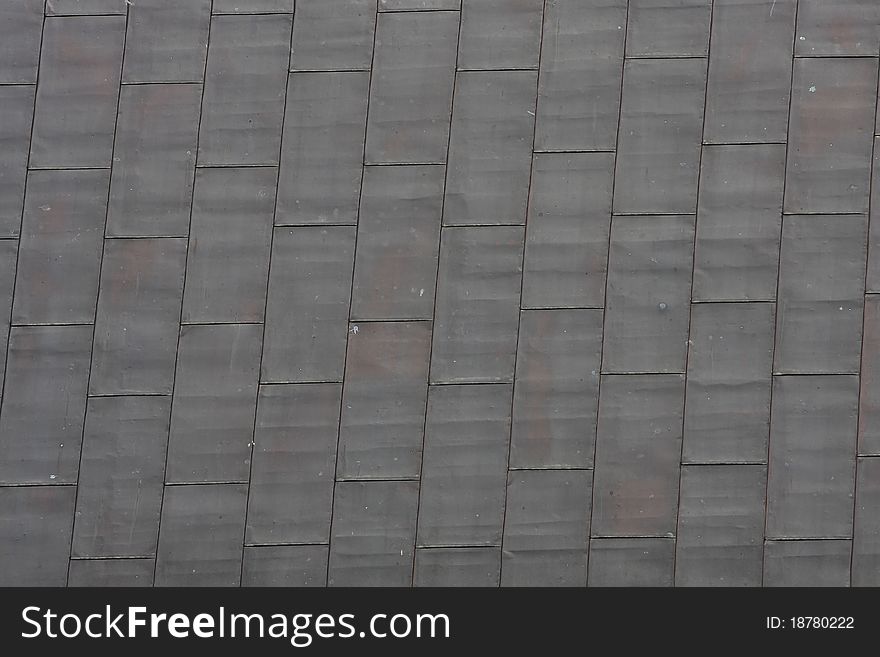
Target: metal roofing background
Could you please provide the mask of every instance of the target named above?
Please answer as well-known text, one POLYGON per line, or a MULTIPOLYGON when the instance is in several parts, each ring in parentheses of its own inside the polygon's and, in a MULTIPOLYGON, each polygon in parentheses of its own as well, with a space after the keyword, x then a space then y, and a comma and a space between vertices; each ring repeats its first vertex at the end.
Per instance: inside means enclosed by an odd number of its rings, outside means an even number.
POLYGON ((0 327, 5 379, 0 417, 0 585, 290 585, 815 585, 880 584, 880 295, 880 246, 868 229, 873 153, 876 158, 880 2, 864 0, 296 0, 239 0, 3 0, 0 10, 0 327))

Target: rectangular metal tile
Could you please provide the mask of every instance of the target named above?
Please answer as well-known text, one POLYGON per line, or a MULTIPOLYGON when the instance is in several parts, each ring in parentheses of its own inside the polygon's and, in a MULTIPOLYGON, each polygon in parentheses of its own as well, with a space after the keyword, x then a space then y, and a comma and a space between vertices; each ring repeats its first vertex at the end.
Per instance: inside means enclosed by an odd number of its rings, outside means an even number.
POLYGON ((269 281, 262 378, 264 382, 342 381, 349 312, 355 236, 355 227, 300 227, 296 228, 276 228, 273 246, 273 263, 269 281))
POLYGON ((242 576, 242 586, 273 587, 322 587, 326 584, 327 574, 328 546, 309 545, 307 546, 275 546, 245 547, 244 552, 244 560, 242 576))
POLYGON ((22 586, 33 587, 52 586, 61 587, 66 585, 72 520, 76 489, 72 486, 36 486, 32 487, 0 487, 0 562, 8 566, 0 569, 0 586, 22 586))
POLYGON ((76 171, 33 171, 29 173, 21 233, 12 321, 21 324, 65 323, 92 323, 95 316, 109 181, 109 171, 80 170, 76 171))
POLYGON ((84 418, 92 332, 92 326, 13 327, 10 336, 4 395, 0 417, 0 484, 40 483, 51 484, 76 483, 84 418))
POLYGON ((536 92, 536 73, 531 71, 512 71, 486 72, 478 71, 458 73, 452 120, 444 214, 444 225, 482 224, 521 224, 525 222, 528 197, 536 92))
POLYGON ((856 426, 858 406, 858 378, 854 376, 785 376, 774 378, 772 422, 771 428, 767 523, 766 536, 770 538, 799 538, 848 537, 852 535, 856 426))
POLYGON ((586 586, 592 472, 581 470, 512 471, 509 478, 505 519, 501 584, 505 586, 586 586))
POLYGON ((240 585, 247 485, 223 484, 216 485, 165 486, 155 580, 155 586, 236 586, 240 585))
POLYGON ((277 170, 273 168, 220 168, 199 170, 196 176, 182 317, 184 322, 260 322, 264 317, 277 170))
POLYGON ((683 459, 693 463, 766 462, 770 420, 770 398, 775 306, 770 303, 695 304, 691 311, 690 348, 688 363, 683 459))
POLYGON ((513 381, 522 268, 523 229, 518 227, 468 227, 442 229, 439 270, 432 354, 431 381, 456 383, 513 381))
POLYGON ((862 346, 861 362, 858 451, 860 455, 880 455, 880 296, 869 295, 865 297, 864 320, 864 332, 862 346))
POLYGON ((422 484, 419 518, 418 545, 423 546, 500 545, 502 536, 510 431, 511 385, 481 385, 477 386, 436 386, 429 389, 428 412, 421 480, 422 484))
POLYGON ((452 12, 411 12, 380 15, 378 22, 370 99, 369 123, 366 135, 366 162, 446 162, 459 24, 459 14, 452 12))
POLYGON ((556 0, 545 3, 535 145, 536 150, 612 150, 616 146, 626 19, 626 0, 556 0))
POLYGON ((7 342, 8 338, 15 279, 18 244, 17 240, 5 239, 0 241, 0 386, 3 382, 6 368, 7 342))
POLYGON ((288 15, 213 16, 206 74, 200 134, 198 160, 201 165, 256 164, 277 164, 282 124, 292 18, 288 15))
POLYGON ((30 167, 107 167, 111 164, 125 26, 125 18, 117 16, 98 16, 87 18, 47 18, 45 22, 31 149, 30 167))
POLYGON ((859 458, 858 463, 858 474, 855 495, 854 535, 852 561, 852 586, 880 586, 880 459, 872 458, 859 458))
POLYGON ((205 58, 207 53, 211 0, 189 0, 185 3, 174 0, 139 0, 131 3, 128 21, 123 76, 124 82, 187 81, 200 81, 204 78, 205 58))
MULTIPOLYGON (((866 290, 872 292, 880 292, 880 137, 875 137, 874 142, 873 175, 870 207, 871 207, 870 218, 869 247, 866 290)), ((878 127, 876 131, 880 132, 880 113, 878 113, 878 127)))
POLYGON ((544 0, 462 0, 459 68, 477 70, 538 68, 544 0))
POLYGON ((296 8, 296 19, 293 35, 291 62, 291 70, 369 70, 371 66, 377 10, 376 0, 298 0, 296 8))
POLYGON ((193 181, 201 101, 201 85, 177 84, 123 85, 121 95, 111 185, 107 232, 111 236, 186 236, 188 232, 193 190, 193 181))
POLYGON ((456 10, 461 8, 461 0, 379 0, 379 11, 400 11, 439 10, 443 9, 456 10))
POLYGON ((686 466, 682 468, 679 524, 677 532, 675 582, 676 586, 761 586, 762 573, 766 467, 762 465, 720 465, 716 466, 686 466))
POLYGON ((31 129, 34 107, 34 87, 29 85, 0 86, 0 114, 4 117, 0 125, 0 236, 5 237, 18 235, 21 221, 31 129))
POLYGON ((333 73, 291 73, 288 87, 276 215, 276 224, 356 224, 358 215, 358 202, 363 172, 364 141, 370 77, 368 72, 337 72, 333 73))
POLYGON ((527 221, 522 306, 527 307, 603 307, 609 236, 611 221, 611 198, 614 155, 610 153, 549 154, 535 154, 534 159, 527 221))
POLYGON ((597 412, 602 333, 602 312, 598 310, 530 310, 521 312, 513 410, 511 467, 590 467, 592 463, 597 412))
POLYGON ((67 582, 68 587, 148 587, 152 586, 154 570, 154 559, 72 559, 70 564, 67 582))
POLYGON ((785 141, 787 133, 796 0, 714 0, 704 139, 712 143, 785 141))
POLYGON ((119 0, 46 0, 46 15, 92 15, 115 14, 125 14, 127 9, 127 5, 119 0))
POLYGON ((6 4, 3 9, 3 19, 0 23, 0 83, 36 83, 39 60, 43 22, 43 0, 16 0, 6 4))
POLYGON ((672 535, 676 524, 682 427, 682 408, 684 397, 684 377, 679 375, 603 375, 599 409, 592 522, 593 536, 627 536, 672 535))
POLYGON ((594 539, 590 541, 589 575, 588 585, 593 587, 673 587, 673 580, 675 540, 665 538, 611 538, 609 539, 594 539))
POLYGON ((179 342, 166 476, 167 482, 216 482, 247 481, 249 473, 259 372, 262 326, 254 324, 198 325, 182 327, 179 342))
POLYGON ((277 13, 292 13, 294 8, 294 0, 213 0, 213 14, 277 13))
POLYGON ((868 208, 875 108, 877 101, 878 59, 856 58, 801 58, 794 61, 788 157, 784 209, 788 213, 811 212, 831 213, 838 212, 866 212, 868 208))
POLYGON ((702 153, 694 274, 694 298, 702 300, 773 300, 776 296, 786 146, 781 144, 743 145, 704 146, 702 153))
POLYGON ((616 213, 691 213, 696 210, 696 203, 707 61, 703 59, 629 60, 625 63, 621 114, 617 149, 615 197, 613 206, 616 213))
POLYGON ((627 57, 680 57, 685 56, 698 57, 707 55, 712 5, 712 0, 632 0, 629 5, 627 43, 627 57))
POLYGON ((359 221, 352 304, 352 319, 431 319, 433 314, 443 196, 444 172, 443 166, 383 166, 365 168, 359 221))
POLYGON ((340 384, 261 385, 259 396, 248 514, 247 542, 251 544, 329 542, 334 473, 336 460, 341 391, 340 384))
POLYGON ((765 587, 845 587, 850 585, 850 564, 852 540, 809 540, 807 541, 767 541, 765 546, 764 577, 763 582, 765 587))
POLYGON ((418 477, 420 469, 431 341, 431 326, 429 322, 371 322, 352 325, 349 333, 340 432, 337 477, 341 479, 364 479, 418 477))
POLYGON ((497 587, 499 583, 501 557, 499 548, 487 547, 480 547, 466 548, 420 548, 416 550, 414 581, 414 587, 497 587))
POLYGON ((374 481, 370 482, 340 482, 336 486, 328 584, 332 586, 409 586, 412 580, 418 494, 418 481, 374 481))
MULTIPOLYGON (((122 396, 89 399, 82 451, 72 552, 73 557, 115 557, 156 555, 165 468, 171 400, 164 396, 122 396)), ((150 583, 153 569, 150 561, 150 583)))
POLYGON ((604 372, 684 372, 687 347, 695 216, 615 216, 612 223, 605 321, 605 341, 602 367, 604 372))
POLYGON ((859 215, 838 216, 829 215, 785 216, 783 224, 779 287, 779 300, 774 371, 784 373, 851 373, 859 370, 864 294, 867 218, 859 215))
POLYGON ((880 5, 873 0, 836 0, 832 3, 825 0, 800 0, 798 10, 797 39, 795 53, 800 56, 845 55, 858 55, 877 56, 880 48, 880 5))
POLYGON ((105 240, 101 285, 102 293, 99 299, 90 384, 90 394, 171 393, 177 343, 186 250, 186 239, 137 239, 133 240, 105 240))

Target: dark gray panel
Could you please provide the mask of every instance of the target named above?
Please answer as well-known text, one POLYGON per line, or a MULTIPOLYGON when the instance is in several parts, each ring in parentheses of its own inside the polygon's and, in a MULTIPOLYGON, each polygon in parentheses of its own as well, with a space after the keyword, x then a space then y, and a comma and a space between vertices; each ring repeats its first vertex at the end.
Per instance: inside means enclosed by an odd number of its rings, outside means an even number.
POLYGON ((497 69, 538 68, 543 8, 544 0, 462 0, 459 69, 497 69))
POLYGON ((880 455, 880 296, 868 295, 865 299, 864 333, 862 347, 861 373, 860 384, 859 429, 858 448, 859 454, 868 455, 880 455))
POLYGON ((31 149, 30 167, 107 167, 111 163, 125 25, 125 19, 116 15, 87 18, 50 18, 45 20, 44 35, 40 66, 40 82, 38 86, 31 149))
POLYGON ((277 171, 273 168, 222 168, 199 170, 194 194, 182 320, 188 322, 258 322, 263 320, 268 272, 277 171))
POLYGON ((762 465, 721 465, 717 466, 687 466, 682 469, 680 511, 677 544, 675 582, 679 586, 760 586, 762 577, 763 541, 766 475, 766 467, 762 465))
POLYGON ((247 485, 224 484, 213 485, 166 486, 162 514, 155 580, 156 586, 238 586, 240 582, 247 485))
POLYGON ((805 58, 795 59, 790 123, 789 146, 784 207, 786 212, 864 212, 868 210, 871 161, 878 75, 876 59, 841 58, 805 58))
POLYGON ((19 232, 23 203, 31 126, 34 107, 34 86, 0 86, 0 113, 3 117, 0 127, 0 236, 16 236, 19 232))
POLYGON ((714 0, 704 139, 708 142, 751 142, 782 141, 786 140, 791 76, 792 41, 794 36, 796 0, 714 0))
POLYGON ((534 158, 526 236, 523 290, 523 307, 601 307, 604 303, 605 281, 609 240, 613 165, 613 153, 579 153, 575 154, 536 154, 534 158))
POLYGON ((799 0, 796 51, 796 55, 805 56, 836 55, 870 55, 877 56, 880 43, 880 7, 874 0, 836 0, 832 3, 825 0, 799 0))
POLYGON ((420 548, 416 550, 416 557, 414 579, 414 586, 425 587, 497 587, 499 583, 501 557, 499 548, 474 547, 476 548, 420 548))
POLYGON ((15 275, 18 244, 17 240, 5 239, 0 241, 0 386, 3 382, 6 366, 7 339, 9 335, 9 321, 13 299, 13 291, 15 275))
POLYGON ((154 559, 73 559, 70 563, 67 585, 71 587, 151 587, 154 571, 154 559))
POLYGON ((872 458, 860 458, 858 462, 858 476, 857 480, 852 563, 852 586, 880 586, 880 459, 872 458))
POLYGON ((707 56, 712 0, 631 0, 628 17, 627 57, 645 57, 707 56))
POLYGON ((247 481, 249 472, 259 372, 262 326, 254 324, 185 326, 181 328, 174 392, 166 482, 214 482, 247 481))
POLYGON ((612 150, 616 142, 626 16, 626 0, 556 0, 545 4, 535 148, 539 150, 612 150))
POLYGON ((503 563, 501 584, 507 586, 586 586, 592 472, 580 470, 511 471, 508 487, 507 511, 505 517, 503 563))
POLYGON ((460 383, 513 381, 522 268, 523 229, 516 227, 445 228, 442 232, 432 355, 431 381, 460 383))
POLYGON ((193 180, 201 99, 201 85, 153 84, 126 86, 122 88, 113 167, 107 229, 109 236, 186 236, 188 232, 193 189, 193 180))
POLYGON ((531 162, 536 91, 536 73, 527 71, 502 71, 498 72, 464 72, 456 77, 456 92, 452 120, 444 214, 444 225, 480 224, 520 224, 525 223, 531 162))
POLYGON ((284 543, 327 542, 329 537, 340 406, 341 386, 337 384, 261 385, 259 398, 249 504, 247 538, 248 543, 284 543))
POLYGON ((94 321, 97 300, 109 178, 109 171, 31 171, 29 175, 21 233, 12 321, 21 324, 63 323, 90 323, 94 321))
POLYGON ((599 412, 592 521, 593 536, 625 536, 672 535, 676 524, 684 389, 684 377, 679 375, 629 376, 603 376, 599 412))
POLYGON ((371 64, 377 7, 376 0, 299 0, 296 4, 296 19, 292 43, 291 70, 370 69, 371 64))
POLYGON ((8 566, 0 569, 0 586, 22 586, 32 587, 53 586, 58 587, 66 585, 72 520, 76 489, 72 486, 37 486, 33 487, 0 487, 0 562, 8 566))
MULTIPOLYGON (((867 291, 875 292, 880 291, 880 217, 880 179, 880 137, 876 137, 874 141, 874 149, 873 174, 871 200, 871 217, 869 237, 869 253, 867 273, 867 291)), ((880 134, 880 113, 878 113, 878 125, 876 129, 880 134)))
POLYGON ((764 587, 844 587, 850 585, 851 540, 810 540, 808 541, 767 541, 765 548, 764 573, 764 587))
POLYGON ((687 347, 695 216, 616 216, 612 223, 605 325, 605 343, 602 368, 607 372, 684 372, 687 347))
POLYGON ((308 587, 325 586, 327 574, 328 546, 319 545, 299 546, 245 547, 242 586, 276 587, 308 587))
POLYGON ((186 239, 138 239, 133 240, 107 240, 104 249, 101 289, 97 315, 90 387, 90 394, 153 393, 171 394, 186 253, 186 239))
POLYGON ((176 0, 138 0, 132 3, 128 21, 123 76, 124 82, 157 81, 201 81, 204 75, 205 59, 207 53, 211 0, 189 0, 183 3, 176 0))
POLYGON ((616 172, 614 211, 618 213, 691 213, 695 211, 700 154, 706 71, 706 61, 702 59, 680 59, 676 60, 628 60, 625 65, 616 172))
POLYGON ((216 14, 263 13, 291 13, 294 8, 294 0, 213 0, 213 12, 216 14))
POLYGON ((369 86, 369 72, 340 72, 336 73, 295 73, 290 75, 281 157, 281 164, 276 219, 276 224, 353 224, 357 222, 358 204, 363 168, 364 144, 369 86))
POLYGON ((341 381, 348 325, 355 236, 355 227, 301 227, 276 229, 273 245, 275 268, 270 271, 262 377, 265 382, 341 381))
POLYGON ((701 172, 694 273, 694 298, 702 300, 773 300, 776 295, 785 157, 785 144, 706 146, 702 150, 701 172))
POLYGON ((433 314, 443 196, 444 168, 439 166, 383 166, 366 168, 364 175, 364 186, 358 223, 358 238, 352 302, 352 317, 358 319, 430 319, 433 314))
POLYGON ((856 426, 858 403, 858 378, 854 376, 786 376, 774 378, 773 406, 770 445, 770 464, 766 537, 777 538, 848 537, 852 535, 856 426))
POLYGON ((92 326, 65 326, 61 327, 13 327, 10 336, 5 388, 0 421, 0 483, 76 483, 86 402, 86 389, 89 372, 89 354, 92 336, 92 326))
POLYGON ((594 539, 590 542, 589 575, 588 585, 593 587, 673 587, 674 554, 675 548, 674 539, 658 538, 633 538, 613 539, 594 539))
POLYGON ((341 482, 337 484, 334 505, 333 532, 330 555, 329 586, 409 586, 412 581, 415 530, 418 499, 418 481, 374 481, 370 482, 341 482))
POLYGON ((481 385, 477 386, 438 386, 430 388, 422 474, 422 490, 419 517, 418 545, 499 545, 502 537, 510 425, 511 385, 481 385))
POLYGON ((867 228, 865 216, 806 215, 785 217, 783 224, 779 287, 779 312, 774 371, 785 373, 839 373, 858 372, 860 360, 867 228))
POLYGON ((367 129, 366 162, 445 162, 455 73, 456 51, 460 14, 451 12, 382 14, 378 23, 370 100, 369 124, 367 129))
MULTIPOLYGON (((95 557, 146 556, 155 555, 158 538, 169 424, 170 401, 168 397, 119 396, 89 399, 78 486, 77 507, 72 556, 95 557)), ((152 562, 150 562, 150 583, 152 579, 152 562)))
POLYGON ((766 462, 770 420, 770 398, 775 306, 769 303, 722 303, 718 304, 697 304, 692 307, 683 457, 686 462, 766 462))
POLYGON ((287 15, 249 15, 213 17, 206 75, 199 143, 199 164, 207 165, 230 164, 277 164, 282 124, 292 17, 287 15))
POLYGON ((17 0, 4 5, 3 20, 0 24, 0 83, 32 83, 36 81, 40 54, 41 33, 43 26, 43 0, 17 0))
POLYGON ((461 0, 379 0, 379 11, 395 11, 443 9, 448 9, 452 10, 459 9, 461 5, 461 0))
POLYGON ((429 322, 372 322, 352 325, 350 330, 340 430, 340 453, 338 461, 337 476, 342 479, 360 479, 418 477, 420 469, 431 340, 431 326, 429 322))
POLYGON ((513 412, 511 467, 590 467, 592 462, 597 412, 602 333, 602 312, 598 310, 544 310, 521 312, 513 412))
POLYGON ((47 15, 84 15, 107 14, 125 14, 127 9, 127 3, 123 0, 47 0, 46 5, 47 15))

